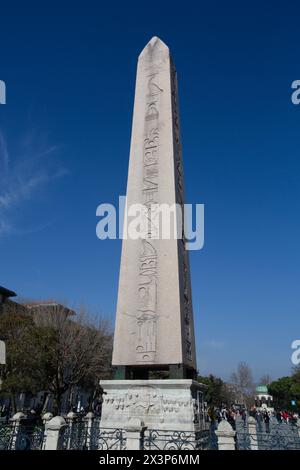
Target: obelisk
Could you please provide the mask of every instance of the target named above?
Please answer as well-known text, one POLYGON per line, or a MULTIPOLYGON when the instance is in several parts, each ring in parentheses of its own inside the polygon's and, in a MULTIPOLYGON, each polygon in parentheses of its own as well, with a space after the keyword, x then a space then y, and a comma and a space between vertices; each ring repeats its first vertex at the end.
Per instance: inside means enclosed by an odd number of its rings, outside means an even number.
MULTIPOLYGON (((103 406, 102 418, 107 426, 121 426, 134 416, 148 423, 159 423, 163 426, 192 429, 197 386, 193 379, 196 373, 195 343, 188 253, 184 236, 177 238, 161 239, 153 229, 142 238, 133 239, 128 236, 123 238, 112 365, 116 368, 116 380, 100 382, 107 393, 103 406), (166 380, 151 379, 153 371, 164 370, 169 374, 166 380), (170 406, 164 407, 163 400, 169 400, 170 406)), ((153 205, 178 205, 183 209, 184 191, 178 103, 177 78, 176 71, 167 46, 158 37, 153 37, 140 54, 138 61, 127 187, 127 210, 138 203, 146 207, 146 215, 153 205)))
MULTIPOLYGON (((188 254, 185 248, 184 238, 170 240, 151 238, 151 234, 143 239, 134 240, 128 239, 123 240, 113 356, 113 365, 119 367, 119 377, 146 377, 148 370, 169 367, 171 377, 192 377, 196 368, 192 306, 188 254)), ((139 56, 137 72, 127 191, 127 208, 137 203, 149 207, 153 204, 183 204, 183 176, 179 124, 177 84, 176 72, 167 46, 158 37, 153 37, 139 56)))

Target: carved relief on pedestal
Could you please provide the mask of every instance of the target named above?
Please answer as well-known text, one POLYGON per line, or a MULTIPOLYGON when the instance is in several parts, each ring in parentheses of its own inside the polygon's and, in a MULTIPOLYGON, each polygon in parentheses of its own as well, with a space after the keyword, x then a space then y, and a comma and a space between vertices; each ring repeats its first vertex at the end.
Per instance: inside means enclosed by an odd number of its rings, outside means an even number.
POLYGON ((188 409, 191 405, 191 400, 183 400, 171 397, 165 396, 163 398, 163 410, 165 414, 172 413, 186 413, 187 407, 188 409))
POLYGON ((150 386, 140 386, 129 388, 126 394, 125 399, 125 405, 128 415, 132 417, 135 416, 141 417, 146 416, 158 416, 162 414, 162 397, 160 391, 154 387, 150 386))
POLYGON ((171 393, 158 386, 152 385, 133 385, 122 389, 105 397, 103 402, 102 419, 104 422, 111 421, 115 427, 116 424, 121 427, 128 423, 131 418, 138 418, 148 426, 158 426, 161 422, 171 430, 174 422, 185 422, 188 420, 192 420, 197 410, 195 400, 185 395, 181 395, 180 392, 175 394, 171 393))

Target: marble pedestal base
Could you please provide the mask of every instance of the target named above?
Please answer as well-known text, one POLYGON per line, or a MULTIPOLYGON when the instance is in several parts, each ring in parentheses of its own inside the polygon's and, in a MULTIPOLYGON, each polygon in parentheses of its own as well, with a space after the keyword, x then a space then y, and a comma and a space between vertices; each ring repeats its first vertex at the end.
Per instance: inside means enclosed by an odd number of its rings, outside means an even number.
POLYGON ((150 429, 167 431, 169 430, 193 432, 197 432, 200 427, 199 412, 198 408, 199 398, 205 386, 193 380, 187 379, 177 379, 175 380, 103 380, 100 383, 104 391, 103 400, 101 422, 101 427, 106 428, 113 428, 126 429, 132 425, 134 426, 138 423, 150 429))

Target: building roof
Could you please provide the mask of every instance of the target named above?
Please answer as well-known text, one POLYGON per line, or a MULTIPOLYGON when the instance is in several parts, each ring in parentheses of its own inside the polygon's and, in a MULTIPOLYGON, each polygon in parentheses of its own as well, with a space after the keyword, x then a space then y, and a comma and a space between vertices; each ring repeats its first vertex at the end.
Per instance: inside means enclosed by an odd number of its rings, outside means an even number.
POLYGON ((256 392, 259 393, 267 393, 268 395, 268 389, 266 385, 258 385, 256 388, 256 392))
POLYGON ((76 315, 75 311, 55 301, 49 300, 47 301, 34 301, 29 303, 25 303, 24 306, 28 308, 30 310, 37 310, 41 312, 44 310, 47 311, 53 310, 54 311, 60 311, 64 312, 67 316, 72 316, 76 315))
POLYGON ((2 296, 7 298, 10 297, 15 297, 17 294, 16 293, 1 286, 0 287, 0 295, 2 295, 2 296))

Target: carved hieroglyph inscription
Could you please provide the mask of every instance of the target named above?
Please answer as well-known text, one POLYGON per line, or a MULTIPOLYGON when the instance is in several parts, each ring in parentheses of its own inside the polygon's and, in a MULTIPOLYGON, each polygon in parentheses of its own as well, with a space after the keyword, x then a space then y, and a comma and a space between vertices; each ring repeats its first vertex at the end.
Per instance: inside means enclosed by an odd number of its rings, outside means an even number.
POLYGON ((147 220, 148 234, 146 239, 141 240, 141 249, 139 260, 138 304, 137 315, 137 340, 136 353, 138 362, 146 363, 155 361, 157 333, 157 319, 158 315, 157 300, 158 264, 158 256, 157 249, 153 235, 155 232, 154 222, 151 218, 151 204, 158 203, 159 150, 159 126, 158 128, 160 96, 163 91, 160 87, 158 81, 159 77, 159 73, 155 72, 147 76, 147 91, 145 115, 145 136, 143 146, 143 172, 142 201, 147 210, 146 216, 147 220))
MULTIPOLYGON (((185 356, 188 361, 192 361, 192 326, 192 311, 191 292, 189 272, 189 266, 188 253, 185 244, 185 236, 183 231, 181 240, 179 242, 179 269, 182 275, 183 305, 184 310, 183 315, 185 356)), ((183 179, 182 156, 182 152, 180 138, 179 111, 178 102, 177 80, 175 68, 172 66, 171 73, 172 107, 173 113, 174 150, 174 157, 176 181, 176 197, 177 203, 181 205, 183 217, 184 219, 184 190, 183 179)))

